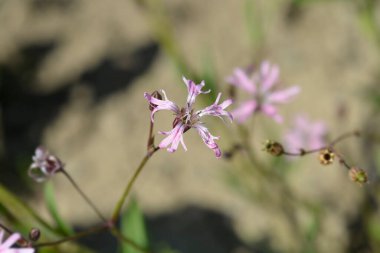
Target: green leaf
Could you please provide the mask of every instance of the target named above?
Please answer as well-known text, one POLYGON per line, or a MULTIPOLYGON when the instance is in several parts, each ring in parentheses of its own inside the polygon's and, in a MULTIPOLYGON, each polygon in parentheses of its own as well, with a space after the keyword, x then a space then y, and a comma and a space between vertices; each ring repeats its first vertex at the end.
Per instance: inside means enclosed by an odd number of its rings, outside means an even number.
POLYGON ((48 181, 50 182, 45 183, 44 188, 44 198, 49 212, 51 216, 55 222, 61 232, 66 235, 70 235, 74 234, 74 232, 70 225, 65 222, 60 215, 56 204, 54 190, 52 182, 48 181))
MULTIPOLYGON (((149 243, 147 234, 143 215, 135 199, 133 199, 125 213, 122 215, 121 222, 121 230, 124 236, 128 237, 130 239, 142 248, 148 249, 149 243)), ((129 244, 123 242, 122 247, 122 253, 142 253, 136 249, 129 244)))

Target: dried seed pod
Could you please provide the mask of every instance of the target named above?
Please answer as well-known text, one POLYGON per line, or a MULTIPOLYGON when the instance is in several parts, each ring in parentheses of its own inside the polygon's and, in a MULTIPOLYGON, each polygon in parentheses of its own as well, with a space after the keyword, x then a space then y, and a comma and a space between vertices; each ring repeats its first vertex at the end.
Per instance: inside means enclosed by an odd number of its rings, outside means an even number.
POLYGON ((274 156, 280 156, 284 153, 284 149, 282 145, 282 144, 279 143, 274 141, 268 140, 265 143, 264 150, 270 154, 274 156))
POLYGON ((321 164, 326 165, 332 164, 334 160, 335 156, 334 152, 330 149, 324 149, 320 151, 319 156, 319 160, 321 164))

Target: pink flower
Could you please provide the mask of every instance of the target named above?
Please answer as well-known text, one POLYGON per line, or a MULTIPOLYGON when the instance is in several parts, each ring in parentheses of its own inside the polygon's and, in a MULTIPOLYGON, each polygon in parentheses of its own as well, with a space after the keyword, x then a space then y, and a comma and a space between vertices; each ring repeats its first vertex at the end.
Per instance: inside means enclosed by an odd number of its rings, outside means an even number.
POLYGON ((274 90, 275 85, 278 83, 279 69, 276 65, 271 65, 265 60, 261 65, 259 72, 250 76, 243 70, 239 68, 235 69, 233 74, 227 78, 227 82, 241 89, 250 94, 252 98, 244 102, 236 109, 232 113, 233 117, 237 120, 238 123, 242 123, 255 112, 262 112, 276 121, 280 123, 283 121, 282 117, 279 115, 275 106, 277 104, 287 103, 294 95, 298 94, 300 90, 298 86, 293 86, 284 90, 274 90))
POLYGON ((0 232, 0 253, 34 253, 34 249, 32 248, 9 248, 18 241, 21 237, 18 233, 15 233, 13 234, 3 242, 4 231, 2 229, 0 232))
POLYGON ((30 167, 29 170, 29 174, 32 178, 38 182, 42 182, 43 181, 47 178, 55 174, 60 171, 64 168, 64 164, 55 156, 50 154, 45 148, 41 147, 37 147, 35 151, 35 155, 32 158, 33 162, 30 167))
POLYGON ((205 84, 203 80, 200 84, 195 84, 192 80, 188 80, 183 77, 183 80, 187 87, 188 93, 186 105, 181 108, 167 98, 165 91, 162 90, 164 100, 154 97, 148 93, 144 93, 144 96, 151 105, 153 109, 151 113, 151 120, 153 123, 155 113, 161 110, 169 110, 174 112, 175 118, 173 122, 173 129, 169 131, 160 133, 167 136, 159 143, 159 148, 166 148, 170 152, 175 152, 177 149, 180 142, 185 150, 187 149, 183 140, 183 134, 190 129, 193 128, 197 130, 203 141, 208 147, 214 151, 217 158, 221 157, 221 151, 215 141, 220 137, 213 136, 200 120, 204 116, 210 115, 222 118, 225 116, 232 120, 232 115, 225 110, 233 101, 229 99, 219 104, 221 93, 218 94, 215 102, 211 105, 201 110, 194 111, 193 107, 196 97, 200 94, 208 93, 211 91, 201 91, 205 84))
POLYGON ((284 138, 286 150, 293 152, 298 152, 302 149, 307 150, 311 150, 320 148, 326 145, 325 139, 327 132, 327 128, 323 122, 312 122, 305 116, 298 115, 300 116, 295 117, 292 128, 286 133, 284 138))

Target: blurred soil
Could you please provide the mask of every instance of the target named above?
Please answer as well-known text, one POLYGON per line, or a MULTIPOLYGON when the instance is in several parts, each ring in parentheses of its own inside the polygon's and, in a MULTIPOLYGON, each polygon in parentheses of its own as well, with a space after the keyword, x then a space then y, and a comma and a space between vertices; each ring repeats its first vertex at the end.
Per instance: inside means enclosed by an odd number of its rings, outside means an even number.
MULTIPOLYGON (((65 162, 67 169, 105 214, 110 214, 125 185, 145 152, 149 121, 149 113, 143 92, 164 89, 172 101, 185 102, 185 88, 171 61, 158 43, 151 28, 152 23, 144 7, 133 1, 116 0, 110 1, 41 0, 27 1, 2 0, 0 4, 0 36, 2 147, 4 168, 13 168, 1 171, 0 182, 13 185, 8 178, 17 178, 16 168, 22 164, 26 170, 35 146, 41 143, 47 146, 65 162)), ((303 91, 295 100, 280 109, 287 121, 281 126, 260 116, 256 124, 254 146, 258 151, 263 140, 277 138, 291 123, 292 115, 305 112, 310 118, 327 122, 332 137, 361 127, 368 113, 362 93, 365 87, 373 81, 375 69, 379 65, 375 47, 360 28, 354 6, 344 1, 313 3, 289 14, 289 0, 269 1, 255 1, 265 40, 260 56, 280 65, 282 81, 287 85, 298 84, 303 91), (345 118, 338 117, 339 108, 345 108, 345 118)), ((278 208, 269 209, 247 200, 232 190, 225 182, 226 172, 235 168, 221 160, 217 160, 196 134, 190 132, 184 137, 189 151, 178 150, 174 155, 162 150, 150 160, 134 187, 134 193, 147 216, 152 220, 149 224, 156 235, 164 239, 179 234, 182 217, 188 217, 187 206, 198 207, 198 213, 213 213, 203 219, 208 222, 212 217, 227 216, 231 223, 226 237, 235 238, 227 252, 246 252, 244 241, 252 244, 269 239, 272 249, 287 252, 297 249, 297 241, 287 220, 278 208)), ((165 1, 178 45, 191 67, 201 71, 205 53, 214 61, 220 87, 225 92, 228 88, 223 79, 237 66, 246 66, 260 61, 253 52, 245 15, 246 2, 231 0, 188 1, 165 1)), ((321 233, 317 241, 320 252, 344 252, 349 242, 346 221, 355 215, 355 204, 360 202, 362 189, 351 183, 338 164, 331 167, 321 167, 315 157, 307 157, 296 163, 297 169, 289 177, 291 187, 298 195, 325 206, 320 225, 321 233)), ((54 179, 61 212, 64 217, 81 226, 96 221, 96 217, 60 175, 54 179)), ((226 150, 231 144, 231 138, 224 134, 234 129, 233 125, 210 120, 212 134, 221 136, 221 147, 226 150)), ((159 113, 156 130, 170 129, 170 113, 159 113)), ((194 235, 206 230, 205 234, 212 235, 220 222, 204 227, 200 221, 192 230, 194 235)), ((361 155, 355 141, 351 141, 349 147, 343 147, 353 155, 349 160, 361 162, 361 155)), ((219 252, 226 240, 218 239, 214 249, 199 248, 194 244, 195 252, 219 252)), ((176 240, 189 240, 185 242, 170 241, 172 245, 190 242, 193 237, 180 233, 176 240)), ((45 211, 37 189, 32 204, 45 211)), ((309 218, 297 213, 301 220, 309 218)), ((267 154, 257 153, 265 160, 267 154)), ((206 242, 194 240, 201 245, 206 242)))

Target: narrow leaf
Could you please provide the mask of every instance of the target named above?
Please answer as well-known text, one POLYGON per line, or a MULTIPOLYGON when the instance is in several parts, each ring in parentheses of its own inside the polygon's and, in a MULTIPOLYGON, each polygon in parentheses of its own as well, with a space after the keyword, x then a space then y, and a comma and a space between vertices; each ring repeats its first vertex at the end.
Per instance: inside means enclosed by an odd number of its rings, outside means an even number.
MULTIPOLYGON (((121 221, 121 230, 123 234, 134 242, 142 248, 148 249, 149 244, 143 214, 138 206, 137 201, 133 199, 130 204, 129 208, 123 213, 121 221)), ((135 248, 129 244, 123 242, 122 247, 122 253, 142 253, 139 251, 135 248)))
POLYGON ((52 182, 46 182, 44 186, 44 196, 46 205, 51 216, 56 223, 60 231, 66 235, 72 235, 74 232, 70 225, 65 222, 60 215, 56 204, 54 190, 52 182))

